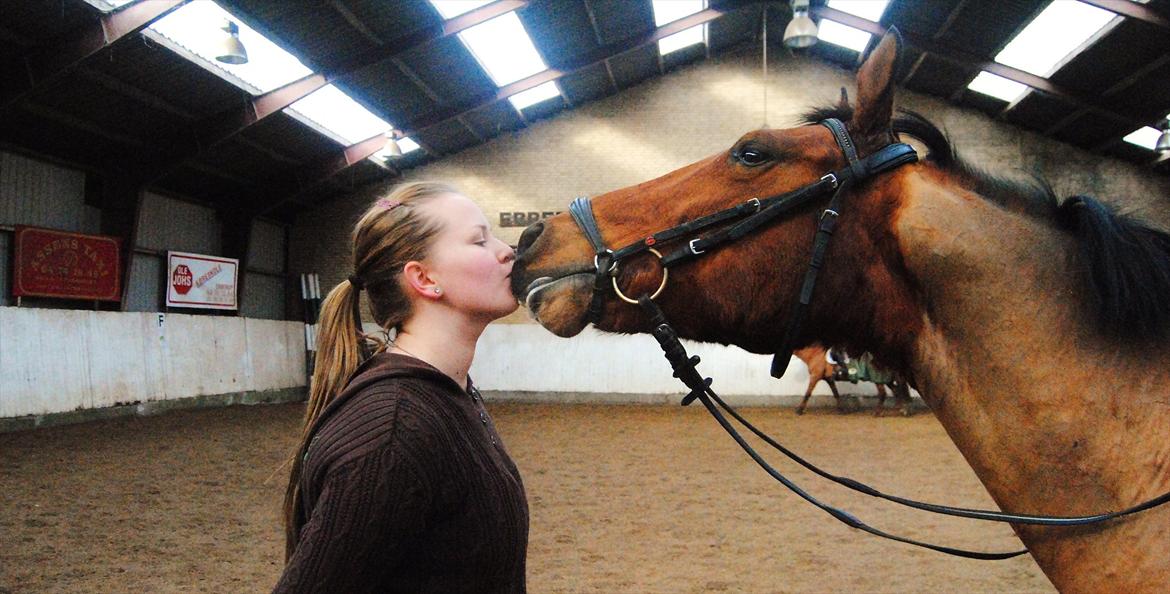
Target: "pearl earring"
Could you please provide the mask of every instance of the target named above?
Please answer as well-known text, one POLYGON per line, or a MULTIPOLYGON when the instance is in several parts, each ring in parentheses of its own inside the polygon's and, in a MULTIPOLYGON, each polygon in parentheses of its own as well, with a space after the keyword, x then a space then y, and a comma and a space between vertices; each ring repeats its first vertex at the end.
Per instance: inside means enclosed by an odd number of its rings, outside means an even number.
POLYGON ((439 287, 435 287, 433 290, 435 294, 439 294, 441 293, 441 289, 439 287))

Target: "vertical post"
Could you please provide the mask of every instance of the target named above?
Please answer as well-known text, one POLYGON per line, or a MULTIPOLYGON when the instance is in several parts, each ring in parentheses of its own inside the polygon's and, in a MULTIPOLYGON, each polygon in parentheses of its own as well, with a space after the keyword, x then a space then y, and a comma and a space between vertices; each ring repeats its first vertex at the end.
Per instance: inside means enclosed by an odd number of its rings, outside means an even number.
POLYGON ((239 260, 236 291, 237 307, 234 315, 243 317, 243 300, 250 260, 248 252, 251 242, 251 236, 254 218, 242 210, 233 209, 221 211, 221 215, 223 219, 223 256, 239 260))
POLYGON ((306 367, 310 382, 313 372, 316 349, 317 321, 321 301, 319 279, 318 275, 314 273, 302 273, 300 276, 306 344, 306 367))
POLYGON ((102 182, 102 216, 101 227, 102 233, 122 238, 122 253, 120 257, 122 265, 121 292, 121 299, 117 310, 125 312, 128 307, 128 297, 132 284, 132 267, 143 214, 144 188, 137 184, 120 183, 107 178, 102 182))

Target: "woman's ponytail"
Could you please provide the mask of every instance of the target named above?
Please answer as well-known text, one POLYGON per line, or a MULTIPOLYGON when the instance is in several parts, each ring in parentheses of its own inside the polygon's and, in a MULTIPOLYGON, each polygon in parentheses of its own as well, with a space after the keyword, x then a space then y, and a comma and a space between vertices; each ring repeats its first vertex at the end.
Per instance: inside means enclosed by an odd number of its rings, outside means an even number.
POLYGON ((439 225, 417 211, 416 206, 433 197, 458 192, 449 185, 432 182, 416 182, 399 186, 387 197, 377 200, 358 221, 353 233, 354 268, 351 276, 334 287, 324 299, 318 319, 317 350, 299 447, 291 463, 291 473, 283 505, 286 533, 286 561, 291 557, 296 547, 300 525, 296 516, 304 458, 309 446, 308 438, 323 411, 336 399, 365 357, 367 344, 374 343, 376 353, 386 349, 386 343, 362 332, 360 309, 361 290, 366 289, 374 321, 387 331, 398 327, 410 314, 410 301, 400 284, 400 274, 405 263, 424 259, 431 239, 440 229, 439 225))

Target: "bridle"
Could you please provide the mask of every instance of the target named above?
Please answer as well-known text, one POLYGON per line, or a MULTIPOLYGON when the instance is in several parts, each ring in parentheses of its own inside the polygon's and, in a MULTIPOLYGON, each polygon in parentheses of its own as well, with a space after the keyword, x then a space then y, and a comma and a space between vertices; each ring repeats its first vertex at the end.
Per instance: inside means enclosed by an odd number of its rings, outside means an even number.
POLYGON ((804 276, 797 303, 772 362, 771 374, 779 379, 785 372, 808 306, 848 189, 874 176, 917 161, 917 153, 907 144, 894 142, 861 159, 844 124, 835 118, 819 122, 830 130, 847 161, 847 166, 825 174, 817 181, 791 191, 764 198, 753 198, 743 203, 652 234, 644 239, 612 251, 604 243, 588 197, 575 198, 569 208, 570 214, 594 249, 595 281, 586 321, 598 322, 608 284, 620 299, 641 306, 651 320, 654 334, 675 373, 690 391, 680 402, 685 406, 698 399, 741 448, 772 477, 802 498, 847 525, 881 537, 962 557, 985 560, 1005 559, 1024 554, 1027 550, 993 553, 965 550, 932 544, 888 533, 866 524, 848 512, 819 501, 774 468, 754 450, 724 416, 721 409, 770 446, 813 473, 855 491, 917 509, 957 517, 1040 526, 1081 526, 1119 518, 1170 502, 1170 492, 1124 510, 1087 516, 1065 517, 1009 513, 932 504, 887 494, 851 478, 834 475, 818 468, 753 426, 710 389, 712 378, 703 378, 697 369, 699 356, 688 356, 675 331, 654 301, 666 287, 669 268, 696 258, 721 245, 742 239, 788 212, 830 193, 829 204, 820 214, 809 266, 804 276), (663 269, 662 281, 656 290, 635 300, 622 293, 617 282, 619 262, 646 251, 657 256, 663 269), (689 237, 685 245, 663 256, 654 246, 658 244, 689 237), (721 229, 698 237, 695 233, 723 224, 721 229))
POLYGON ((863 159, 858 158, 855 146, 843 123, 836 119, 827 119, 820 123, 830 130, 847 159, 847 167, 826 173, 817 181, 791 191, 764 198, 753 198, 741 204, 655 233, 641 240, 615 250, 606 247, 593 214, 589 197, 580 197, 573 200, 569 212, 595 250, 594 262, 595 278, 592 297, 587 313, 587 321, 594 323, 599 319, 605 291, 611 283, 618 296, 629 303, 637 303, 623 294, 617 286, 618 265, 627 258, 648 251, 658 255, 663 271, 662 282, 651 298, 657 297, 666 285, 667 271, 673 266, 693 260, 720 246, 749 236, 780 216, 832 192, 832 198, 820 217, 814 243, 812 258, 794 311, 773 361, 771 372, 777 379, 784 374, 808 305, 836 223, 846 189, 871 177, 917 160, 917 152, 905 143, 892 143, 863 159), (655 244, 692 236, 685 245, 664 256, 654 249, 655 244), (694 236, 699 231, 732 221, 738 222, 702 237, 694 236))

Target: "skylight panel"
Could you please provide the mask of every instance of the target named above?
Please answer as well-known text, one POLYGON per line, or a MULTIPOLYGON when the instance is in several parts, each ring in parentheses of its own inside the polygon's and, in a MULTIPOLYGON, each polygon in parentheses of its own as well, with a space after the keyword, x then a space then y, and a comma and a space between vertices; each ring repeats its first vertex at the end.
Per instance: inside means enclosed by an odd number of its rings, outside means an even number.
MULTIPOLYGON (((1123 140, 1130 143, 1152 151, 1155 150, 1156 143, 1162 132, 1150 126, 1146 126, 1132 132, 1124 137, 1123 140)), ((1170 114, 1166 114, 1165 118, 1170 120, 1170 114)))
MULTIPOLYGON (((853 50, 859 53, 864 52, 872 37, 869 33, 828 19, 822 19, 818 27, 818 39, 853 50)), ((827 6, 877 23, 881 18, 888 4, 888 0, 829 0, 827 6)))
POLYGON ((463 14, 490 3, 495 0, 431 0, 431 3, 445 20, 449 20, 463 14))
MULTIPOLYGON (((706 0, 654 0, 652 4, 656 27, 660 27, 704 10, 706 6, 706 0)), ((658 41, 660 55, 665 55, 692 45, 706 43, 706 23, 681 31, 658 41)))
POLYGON ((871 35, 861 30, 826 19, 820 22, 818 29, 818 39, 859 52, 863 52, 869 43, 871 35))
POLYGON ((653 0, 652 5, 656 27, 661 27, 669 23, 691 15, 701 11, 705 8, 705 0, 653 0))
POLYGON ((392 126, 359 104, 350 97, 332 85, 327 85, 290 105, 285 111, 290 110, 323 128, 336 140, 345 145, 350 145, 390 130, 392 126))
POLYGON ((460 38, 475 56, 496 85, 501 87, 543 71, 547 68, 515 12, 510 12, 459 33, 460 38))
POLYGON ((97 8, 103 12, 111 12, 121 7, 136 1, 137 0, 84 0, 89 4, 97 8))
POLYGON ((696 44, 701 44, 705 42, 704 29, 705 25, 699 25, 661 39, 658 43, 660 55, 665 55, 696 44))
POLYGON ((406 137, 398 140, 398 143, 401 151, 405 154, 416 150, 420 148, 418 144, 410 138, 406 137))
POLYGON ((550 81, 511 96, 509 99, 518 111, 535 104, 561 95, 555 81, 550 81))
POLYGON ((1123 140, 1127 142, 1152 151, 1155 147, 1156 142, 1159 137, 1161 132, 1154 128, 1149 126, 1145 126, 1126 135, 1123 140))
POLYGON ((1026 85, 983 71, 968 85, 968 89, 1012 103, 1029 89, 1026 85))
POLYGON ((998 62, 1043 77, 1049 76, 1062 64, 1073 57, 1115 17, 1114 13, 1076 1, 1068 0, 1056 0, 1046 8, 1014 38, 1004 48, 994 59, 998 62))
POLYGON ((828 7, 845 12, 875 22, 880 21, 882 14, 889 3, 888 0, 830 0, 827 4, 828 7))
MULTIPOLYGON (((542 72, 548 69, 516 13, 512 11, 460 32, 458 37, 474 56, 497 87, 502 87, 542 72)), ((514 107, 518 110, 560 95, 559 87, 552 80, 509 97, 514 107)), ((477 0, 430 0, 443 17, 448 19, 488 3, 477 0)))
POLYGON ((255 94, 264 93, 310 74, 311 70, 289 53, 230 14, 213 2, 204 0, 188 3, 154 23, 145 33, 154 40, 161 42, 233 83, 255 94), (215 60, 219 42, 225 34, 221 29, 226 20, 231 20, 239 26, 239 39, 247 50, 248 63, 238 65, 226 64, 215 60))

